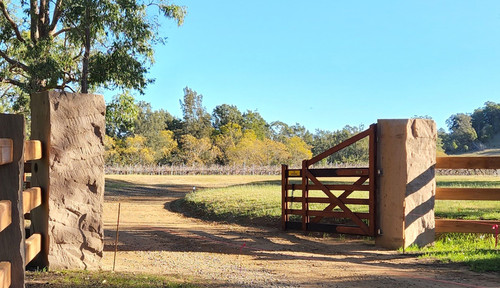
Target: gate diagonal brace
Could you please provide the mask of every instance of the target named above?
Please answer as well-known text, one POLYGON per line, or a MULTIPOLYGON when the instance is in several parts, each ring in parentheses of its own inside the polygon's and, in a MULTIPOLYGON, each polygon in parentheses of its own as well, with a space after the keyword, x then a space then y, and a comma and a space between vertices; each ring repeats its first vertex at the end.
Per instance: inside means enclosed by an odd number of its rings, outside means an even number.
POLYGON ((369 234, 369 228, 366 223, 365 223, 354 213, 340 200, 323 184, 313 175, 311 173, 307 168, 306 171, 306 177, 312 180, 316 185, 320 186, 322 191, 338 206, 350 217, 365 233, 369 234))
MULTIPOLYGON (((337 198, 341 201, 345 199, 356 190, 353 189, 351 190, 346 190, 337 198)), ((356 182, 351 185, 361 185, 365 183, 368 178, 369 177, 360 177, 356 182)), ((334 208, 338 206, 336 205, 338 204, 332 203, 322 210, 325 212, 333 211, 334 208)), ((323 216, 316 216, 310 221, 313 223, 318 223, 325 217, 323 216)))

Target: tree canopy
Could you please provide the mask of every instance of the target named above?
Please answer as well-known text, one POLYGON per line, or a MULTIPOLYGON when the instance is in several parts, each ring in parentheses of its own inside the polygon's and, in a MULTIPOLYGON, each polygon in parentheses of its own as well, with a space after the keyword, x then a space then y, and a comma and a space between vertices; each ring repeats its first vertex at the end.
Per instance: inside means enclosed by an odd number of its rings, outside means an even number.
MULTIPOLYGON (((235 105, 225 104, 217 105, 210 114, 203 104, 203 96, 187 86, 180 104, 183 113, 182 118, 178 118, 163 110, 153 110, 150 104, 145 102, 137 102, 129 92, 118 95, 107 105, 107 133, 106 144, 108 164, 146 164, 225 165, 255 165, 260 166, 284 164, 299 166, 301 162, 330 148, 365 130, 363 126, 347 126, 336 131, 318 130, 312 133, 298 123, 289 125, 281 121, 268 122, 256 111, 247 110, 244 114, 235 105)), ((493 146, 500 147, 499 137, 500 133, 500 103, 486 102, 484 106, 476 109, 471 113, 459 113, 451 115, 447 121, 449 132, 441 128, 438 132, 437 147, 439 152, 451 154, 466 152, 493 146)), ((368 140, 366 138, 337 152, 323 160, 321 164, 339 164, 344 163, 359 164, 368 162, 368 140)))
POLYGON ((115 88, 131 88, 142 92, 146 85, 154 80, 147 78, 148 69, 154 60, 153 45, 165 42, 166 37, 159 32, 159 16, 175 20, 181 26, 186 14, 186 8, 172 4, 164 0, 48 0, 14 1, 0 0, 0 83, 6 84, 10 87, 18 87, 26 94, 52 89, 69 90, 85 93, 96 87, 115 88))
POLYGON ((439 132, 440 141, 445 152, 451 154, 467 152, 478 150, 489 147, 495 146, 499 146, 500 143, 493 143, 495 136, 500 134, 500 104, 489 101, 485 103, 483 107, 475 109, 473 113, 458 113, 451 116, 446 122, 450 131, 449 133, 442 131, 439 132))
MULTIPOLYGON (((263 166, 285 164, 299 166, 303 160, 311 158, 313 154, 319 153, 362 131, 364 127, 353 127, 349 126, 337 131, 317 131, 314 135, 298 123, 291 126, 278 120, 270 124, 256 111, 247 110, 244 114, 234 105, 225 104, 217 105, 210 114, 203 104, 203 95, 186 86, 180 105, 183 118, 178 118, 163 110, 153 110, 148 102, 137 102, 129 92, 118 95, 107 105, 107 130, 106 145, 108 165, 141 164, 230 165, 263 166)), ((323 164, 364 162, 368 159, 368 142, 363 141, 323 161, 323 164)))

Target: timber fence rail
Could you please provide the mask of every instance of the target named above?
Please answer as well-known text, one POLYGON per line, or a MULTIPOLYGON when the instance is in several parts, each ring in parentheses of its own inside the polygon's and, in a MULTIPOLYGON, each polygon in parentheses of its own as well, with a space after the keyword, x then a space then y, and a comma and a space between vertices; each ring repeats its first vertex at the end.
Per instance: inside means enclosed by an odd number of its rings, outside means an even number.
MULTIPOLYGON (((494 225, 500 225, 500 220, 470 220, 448 219, 435 219, 435 231, 438 233, 495 233, 494 225)), ((435 200, 470 200, 493 201, 500 201, 500 188, 459 188, 437 187, 435 200)), ((461 157, 452 156, 448 157, 437 157, 435 169, 493 169, 497 170, 500 169, 500 157, 461 157)))
POLYGON ((15 287, 24 287, 24 276, 25 266, 36 256, 41 252, 42 236, 38 233, 32 233, 26 240, 24 215, 29 214, 31 210, 42 204, 42 191, 38 186, 23 190, 24 172, 24 164, 29 161, 40 159, 42 155, 41 142, 36 140, 24 140, 24 117, 17 115, 10 115, 0 114, 1 125, 0 130, 0 288, 15 287))

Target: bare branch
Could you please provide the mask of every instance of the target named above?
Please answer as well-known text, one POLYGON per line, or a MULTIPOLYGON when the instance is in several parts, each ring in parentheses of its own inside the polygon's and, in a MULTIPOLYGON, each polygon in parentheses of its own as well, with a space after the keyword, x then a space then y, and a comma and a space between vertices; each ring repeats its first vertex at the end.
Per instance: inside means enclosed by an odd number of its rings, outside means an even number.
MULTIPOLYGON (((76 91, 70 86, 65 86, 65 88, 69 88, 72 92, 72 93, 76 93, 76 91)), ((64 88, 63 87, 63 89, 64 89, 64 88)))
MULTIPOLYGON (((54 38, 61 34, 72 30, 76 28, 68 27, 66 27, 62 29, 52 34, 52 35, 54 38)), ((55 31, 51 31, 50 33, 54 32, 55 31)))
MULTIPOLYGON (((1 96, 0 97, 0 98, 4 98, 10 90, 14 85, 10 83, 7 84, 9 84, 8 87, 4 88, 2 88, 3 92, 1 96)), ((1 80, 0 82, 2 82, 1 80)))
POLYGON ((4 1, 0 1, 0 7, 4 16, 6 19, 10 24, 16 35, 17 39, 23 43, 25 43, 25 39, 22 36, 17 25, 11 17, 8 12, 5 5, 4 1))
MULTIPOLYGON (((62 13, 61 9, 62 1, 63 0, 58 0, 55 5, 55 7, 54 9, 51 23, 49 27, 49 34, 54 35, 56 28, 58 22, 62 13)), ((54 36, 55 37, 58 35, 54 36)), ((60 34, 59 32, 58 34, 60 34)))
POLYGON ((80 51, 75 57, 71 58, 76 61, 77 60, 83 55, 83 51, 84 53, 83 47, 81 47, 80 51))
POLYGON ((44 91, 56 89, 62 90, 69 89, 74 93, 75 93, 75 91, 71 86, 65 85, 68 83, 64 83, 60 85, 45 86, 43 89, 44 91))
POLYGON ((17 80, 5 78, 1 78, 0 76, 0 82, 3 83, 11 84, 16 86, 20 87, 24 85, 23 83, 17 80))
POLYGON ((25 71, 29 70, 28 69, 28 66, 20 62, 9 57, 4 51, 0 50, 0 56, 6 61, 10 64, 15 67, 18 67, 25 71))

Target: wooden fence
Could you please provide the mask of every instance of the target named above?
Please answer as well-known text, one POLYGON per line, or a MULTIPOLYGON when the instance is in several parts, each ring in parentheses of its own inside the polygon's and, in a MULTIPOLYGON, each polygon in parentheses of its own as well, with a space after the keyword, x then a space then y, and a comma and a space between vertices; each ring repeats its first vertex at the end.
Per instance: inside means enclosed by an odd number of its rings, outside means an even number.
POLYGON ((19 115, 12 115, 0 114, 0 166, 0 288, 11 287, 24 287, 24 276, 25 266, 40 253, 42 245, 42 237, 40 233, 35 233, 26 238, 25 223, 24 215, 29 215, 31 210, 41 205, 42 201, 42 190, 38 187, 34 187, 23 190, 23 183, 25 179, 24 170, 25 162, 40 159, 42 151, 41 142, 36 140, 25 140, 24 125, 24 117, 19 115))
MULTIPOLYGON (((451 232, 464 233, 493 233, 496 231, 491 228, 496 224, 500 224, 500 220, 469 220, 447 219, 435 219, 435 231, 438 233, 447 233, 451 232)), ((453 188, 437 187, 435 200, 473 200, 496 201, 500 201, 500 188, 453 188)), ((436 165, 436 169, 500 169, 500 157, 437 157, 436 165)))

